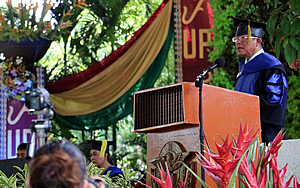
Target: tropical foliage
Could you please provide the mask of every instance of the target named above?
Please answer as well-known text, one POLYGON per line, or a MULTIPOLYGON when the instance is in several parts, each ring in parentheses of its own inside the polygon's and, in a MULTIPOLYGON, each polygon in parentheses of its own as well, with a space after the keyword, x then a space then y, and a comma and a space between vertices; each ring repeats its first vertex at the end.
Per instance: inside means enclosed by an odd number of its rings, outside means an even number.
POLYGON ((44 0, 41 6, 40 6, 37 1, 34 5, 31 0, 30 3, 22 3, 22 0, 17 6, 13 4, 13 0, 6 0, 6 7, 1 7, 0 12, 0 40, 11 40, 18 41, 26 39, 34 39, 45 38, 51 40, 56 40, 60 38, 60 31, 70 26, 73 24, 70 18, 75 15, 82 11, 82 8, 86 7, 85 0, 74 1, 70 4, 63 4, 68 1, 60 1, 56 4, 50 3, 52 1, 44 0), (60 7, 59 17, 56 12, 53 17, 49 19, 49 12, 52 10, 56 10, 52 7, 60 7), (40 11, 40 15, 38 14, 40 11))
POLYGON ((279 58, 280 55, 284 55, 285 59, 289 65, 293 64, 292 68, 297 68, 299 64, 300 54, 300 38, 299 36, 300 32, 299 28, 300 24, 300 0, 290 0, 287 2, 278 2, 275 4, 275 8, 271 13, 269 20, 268 18, 267 29, 268 33, 270 36, 270 41, 275 48, 276 57, 279 58))

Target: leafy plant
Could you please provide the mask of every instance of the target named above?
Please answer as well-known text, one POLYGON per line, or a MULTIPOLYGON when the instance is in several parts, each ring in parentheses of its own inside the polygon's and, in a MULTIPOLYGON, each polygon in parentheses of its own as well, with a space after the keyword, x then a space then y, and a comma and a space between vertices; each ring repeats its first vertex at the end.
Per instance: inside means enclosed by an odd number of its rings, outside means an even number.
POLYGON ((3 188, 15 188, 20 187, 25 188, 27 187, 25 183, 26 179, 28 176, 29 172, 27 164, 25 164, 23 169, 17 166, 13 166, 16 168, 20 171, 15 174, 13 174, 9 177, 7 177, 0 169, 0 187, 3 188))
POLYGON ((300 24, 300 0, 290 0, 287 2, 276 2, 276 8, 272 11, 269 19, 267 25, 267 30, 270 36, 270 42, 274 45, 277 58, 281 55, 283 55, 288 64, 291 65, 293 64, 292 68, 296 68, 299 64, 299 60, 300 56, 300 38, 299 36, 300 32, 299 28, 300 24))
POLYGON ((18 187, 16 185, 18 179, 17 179, 16 175, 11 175, 13 176, 7 177, 0 169, 0 187, 7 188, 14 188, 18 187))
POLYGON ((101 175, 101 173, 103 170, 103 168, 99 168, 94 165, 93 163, 89 163, 87 166, 87 175, 88 177, 95 176, 101 177, 101 178, 105 179, 106 183, 107 183, 109 188, 121 188, 119 187, 126 188, 132 188, 131 182, 130 179, 137 173, 133 171, 131 171, 128 169, 123 169, 124 176, 120 175, 112 178, 109 177, 109 174, 105 175, 101 175))
POLYGON ((17 171, 16 177, 17 175, 19 181, 20 179, 22 183, 21 187, 25 188, 27 187, 26 184, 26 179, 29 175, 29 171, 28 166, 25 162, 24 168, 22 170, 20 167, 16 166, 14 167, 16 168, 20 171, 18 173, 17 171))
POLYGON ((25 39, 34 39, 45 38, 51 40, 55 40, 59 39, 59 35, 60 31, 72 25, 73 24, 70 18, 74 13, 77 9, 81 9, 86 5, 84 0, 78 0, 75 4, 74 0, 72 6, 62 8, 60 14, 61 16, 58 20, 58 17, 53 17, 50 19, 47 18, 48 13, 52 7, 57 6, 55 7, 63 6, 63 3, 52 4, 50 0, 44 0, 42 6, 39 6, 38 2, 34 4, 30 2, 29 4, 20 2, 17 7, 12 4, 12 0, 6 0, 6 7, 1 7, 0 12, 0 40, 10 40, 19 41, 25 39), (41 11, 40 15, 36 14, 41 11))

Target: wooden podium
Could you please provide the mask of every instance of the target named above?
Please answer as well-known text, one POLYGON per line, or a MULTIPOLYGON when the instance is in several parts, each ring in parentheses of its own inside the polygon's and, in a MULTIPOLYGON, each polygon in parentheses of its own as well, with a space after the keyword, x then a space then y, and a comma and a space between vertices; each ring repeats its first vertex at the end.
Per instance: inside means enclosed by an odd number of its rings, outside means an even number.
MULTIPOLYGON (((136 92, 134 98, 134 128, 135 132, 147 133, 147 171, 158 177, 157 170, 157 164, 162 163, 167 163, 170 170, 174 188, 181 178, 185 177, 186 171, 179 161, 189 164, 200 177, 200 166, 193 162, 195 158, 194 151, 200 151, 199 116, 198 112, 199 108, 199 89, 191 82, 184 82, 177 84, 156 88, 136 92)), ((215 145, 215 141, 220 142, 219 136, 224 138, 228 135, 237 136, 241 122, 243 126, 248 122, 249 127, 255 125, 260 129, 260 119, 259 98, 256 96, 230 90, 204 84, 202 92, 202 100, 203 122, 204 131, 210 150, 216 151, 215 145)), ((188 181, 188 187, 200 187, 199 182, 195 181, 191 176, 188 181)), ((216 185, 206 173, 205 182, 212 187, 216 187, 216 185)), ((147 175, 147 184, 154 187, 157 187, 152 181, 151 177, 147 175)), ((204 141, 206 147, 207 143, 204 141)))

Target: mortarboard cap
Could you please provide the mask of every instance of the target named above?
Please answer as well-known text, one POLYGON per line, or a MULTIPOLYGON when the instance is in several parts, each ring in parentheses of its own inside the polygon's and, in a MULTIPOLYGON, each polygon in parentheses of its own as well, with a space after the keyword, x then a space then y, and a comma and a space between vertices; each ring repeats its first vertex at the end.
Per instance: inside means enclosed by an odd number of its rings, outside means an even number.
POLYGON ((238 18, 234 17, 234 26, 238 26, 236 32, 235 36, 246 35, 244 34, 249 34, 248 27, 249 26, 250 26, 251 32, 251 36, 262 38, 263 34, 263 30, 264 32, 266 29, 266 24, 264 23, 254 21, 247 19, 238 18))
POLYGON ((92 144, 91 145, 91 149, 94 149, 99 151, 104 150, 106 154, 107 153, 109 152, 108 149, 109 147, 107 145, 103 144, 103 141, 89 140, 88 139, 88 143, 92 144))

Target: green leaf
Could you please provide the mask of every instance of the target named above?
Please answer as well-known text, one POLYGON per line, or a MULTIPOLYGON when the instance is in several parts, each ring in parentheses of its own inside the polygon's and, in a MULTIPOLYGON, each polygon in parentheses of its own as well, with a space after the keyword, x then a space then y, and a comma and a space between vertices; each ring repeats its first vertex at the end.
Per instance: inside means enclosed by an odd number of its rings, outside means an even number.
POLYGON ((299 12, 300 12, 300 0, 294 0, 294 5, 291 4, 292 8, 299 12))
POLYGON ((296 49, 300 50, 300 41, 296 39, 298 38, 294 37, 291 37, 289 41, 290 41, 291 45, 296 49))
POLYGON ((275 33, 275 27, 277 22, 278 14, 274 14, 272 15, 271 15, 267 22, 267 31, 269 34, 271 39, 272 37, 272 40, 275 33))
POLYGON ((257 141, 259 137, 257 135, 256 139, 251 142, 251 143, 241 156, 237 164, 237 165, 234 170, 230 178, 230 180, 228 186, 229 187, 236 187, 234 186, 235 184, 236 178, 238 174, 238 170, 240 165, 243 158, 249 150, 257 141))
POLYGON ((196 174, 196 173, 185 164, 186 163, 180 162, 194 175, 201 184, 203 187, 208 188, 210 187, 196 174))
POLYGON ((296 9, 296 0, 289 0, 289 1, 291 8, 292 9, 296 9))
POLYGON ((285 18, 284 16, 280 23, 281 31, 282 29, 283 33, 288 34, 290 34, 291 28, 291 24, 288 19, 286 15, 285 18))
POLYGON ((288 43, 284 49, 284 55, 286 60, 289 65, 291 65, 293 61, 296 56, 297 52, 295 48, 289 43, 288 43))
POLYGON ((285 48, 289 42, 289 38, 284 38, 282 44, 283 48, 285 48))
POLYGON ((281 38, 282 36, 280 30, 277 30, 276 33, 275 40, 276 38, 275 43, 275 53, 277 58, 279 58, 281 50, 281 44, 282 46, 281 42, 281 38))
POLYGON ((294 35, 298 35, 300 32, 300 27, 299 29, 300 25, 300 18, 297 18, 291 25, 291 34, 294 35))

